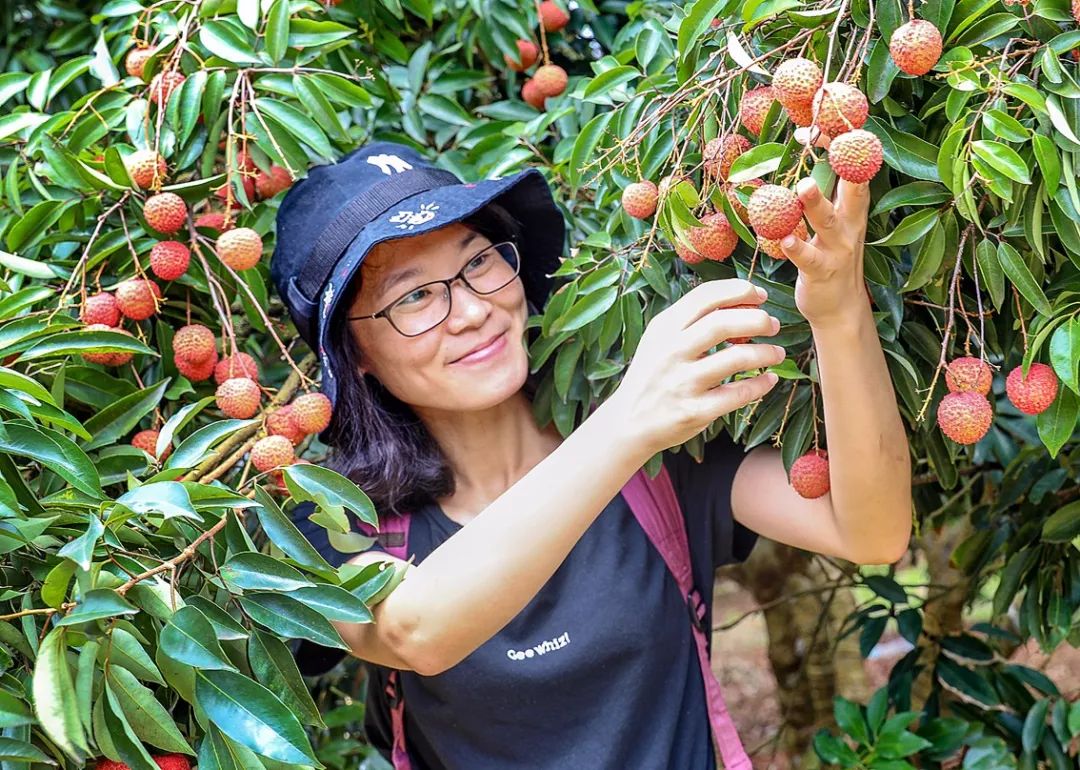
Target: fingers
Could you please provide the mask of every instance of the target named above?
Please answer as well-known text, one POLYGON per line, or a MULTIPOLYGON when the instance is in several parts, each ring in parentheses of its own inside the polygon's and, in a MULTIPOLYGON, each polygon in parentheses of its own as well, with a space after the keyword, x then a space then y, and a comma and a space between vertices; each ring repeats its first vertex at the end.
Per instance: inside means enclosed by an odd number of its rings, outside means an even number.
POLYGON ((755 369, 762 369, 778 365, 786 359, 786 351, 781 346, 761 343, 749 343, 730 346, 707 356, 691 364, 691 372, 699 386, 707 388, 717 387, 734 374, 755 369))
POLYGON ((725 415, 762 398, 774 388, 780 378, 774 373, 763 373, 758 375, 723 384, 711 390, 704 398, 706 407, 710 414, 715 415, 712 420, 725 415))
POLYGON ((812 273, 823 264, 825 257, 821 250, 811 243, 798 238, 791 234, 780 240, 780 248, 783 253, 800 271, 812 273))
POLYGON ((844 217, 850 217, 859 221, 865 221, 869 209, 870 195, 868 183, 854 183, 841 179, 838 184, 836 207, 841 210, 844 217))
POLYGON ((717 309, 692 324, 684 333, 686 341, 685 346, 689 358, 697 358, 721 342, 733 338, 771 336, 777 333, 780 325, 778 320, 759 307, 726 307, 717 309))
POLYGON ((815 127, 798 127, 795 131, 795 140, 801 145, 806 145, 809 139, 813 136, 814 145, 827 150, 831 142, 830 137, 815 127))
POLYGON ((822 193, 813 178, 807 177, 799 180, 796 189, 798 195, 804 206, 805 215, 815 233, 824 240, 828 240, 837 225, 837 218, 836 211, 833 205, 822 193))
POLYGON ((717 308, 743 304, 759 304, 767 298, 765 290, 755 286, 748 281, 740 279, 722 279, 705 282, 693 288, 662 313, 668 317, 676 330, 685 329, 717 308))

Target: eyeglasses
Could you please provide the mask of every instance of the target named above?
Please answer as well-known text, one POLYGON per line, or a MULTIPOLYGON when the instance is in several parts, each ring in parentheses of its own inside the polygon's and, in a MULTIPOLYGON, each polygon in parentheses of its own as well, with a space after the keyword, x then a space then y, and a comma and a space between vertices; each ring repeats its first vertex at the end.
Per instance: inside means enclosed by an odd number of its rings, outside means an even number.
POLYGON ((518 276, 520 268, 520 257, 516 246, 513 242, 507 241, 487 247, 471 257, 457 274, 451 278, 424 283, 407 292, 377 312, 369 315, 347 316, 347 320, 359 320, 383 317, 387 319, 396 331, 407 337, 414 337, 433 329, 449 316, 452 306, 451 285, 460 278, 470 290, 479 295, 490 295, 504 288, 518 276))

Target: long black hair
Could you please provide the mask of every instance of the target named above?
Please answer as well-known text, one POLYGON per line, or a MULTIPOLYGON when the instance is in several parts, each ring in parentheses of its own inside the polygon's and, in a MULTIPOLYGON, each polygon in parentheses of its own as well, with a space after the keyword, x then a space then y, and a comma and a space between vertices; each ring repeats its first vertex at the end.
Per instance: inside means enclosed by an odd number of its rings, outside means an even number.
MULTIPOLYGON (((454 478, 442 450, 412 409, 393 395, 370 373, 359 374, 362 355, 347 323, 332 323, 331 343, 336 360, 340 363, 334 418, 328 432, 331 467, 357 484, 370 498, 380 514, 410 511, 437 498, 451 495, 455 488, 454 478)), ((520 239, 521 225, 503 206, 492 203, 460 222, 493 243, 520 239)), ((529 374, 523 390, 531 401, 544 374, 543 370, 529 374)), ((359 276, 351 285, 340 307, 346 309, 353 305, 360 290, 359 276)), ((529 302, 529 313, 540 311, 529 302)))

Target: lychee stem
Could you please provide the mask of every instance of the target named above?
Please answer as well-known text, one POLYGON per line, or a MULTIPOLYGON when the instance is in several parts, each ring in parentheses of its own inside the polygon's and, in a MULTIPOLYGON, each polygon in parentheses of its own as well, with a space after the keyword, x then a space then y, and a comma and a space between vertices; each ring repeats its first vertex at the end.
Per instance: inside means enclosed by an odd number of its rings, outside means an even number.
POLYGON ((540 0, 534 0, 534 6, 537 16, 544 65, 550 64, 549 54, 546 39, 546 32, 541 14, 540 4, 540 0))

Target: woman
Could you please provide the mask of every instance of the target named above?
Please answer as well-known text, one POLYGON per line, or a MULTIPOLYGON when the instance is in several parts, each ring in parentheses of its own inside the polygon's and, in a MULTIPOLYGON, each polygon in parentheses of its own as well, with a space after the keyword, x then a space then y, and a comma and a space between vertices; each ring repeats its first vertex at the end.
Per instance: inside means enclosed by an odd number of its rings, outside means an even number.
MULTIPOLYGON (((564 440, 553 427, 539 428, 532 414, 525 340, 527 316, 543 308, 563 244, 563 222, 538 171, 466 185, 399 144, 377 143, 311 172, 281 203, 272 275, 300 331, 320 352, 323 390, 335 401, 334 421, 326 435, 335 465, 370 495, 382 516, 411 511, 410 564, 400 585, 374 609, 375 624, 336 624, 353 654, 374 665, 367 721, 372 740, 388 757, 391 735, 384 683, 387 670, 401 671, 407 755, 413 768, 715 768, 716 761, 683 598, 619 493, 624 484, 654 453, 689 440, 718 418, 765 395, 777 382, 770 372, 726 383, 733 374, 780 364, 785 351, 765 343, 716 346, 728 338, 773 336, 780 323, 758 307, 767 294, 744 280, 705 281, 652 320, 616 393, 564 440)), ((910 470, 906 438, 864 290, 861 255, 868 200, 866 185, 841 185, 835 206, 807 179, 798 187, 816 238, 782 245, 799 270, 796 300, 814 331, 830 454, 831 495, 803 500, 789 486, 778 450, 762 446, 745 455, 725 435, 709 443, 702 465, 684 453, 664 455, 689 532, 695 585, 708 598, 715 566, 746 558, 758 533, 797 547, 862 563, 892 562, 905 551, 910 530, 910 470)), ((332 564, 392 559, 382 552, 341 553, 301 505, 294 519, 332 564)), ((334 658, 307 644, 297 654, 306 673, 325 669, 334 658)))

